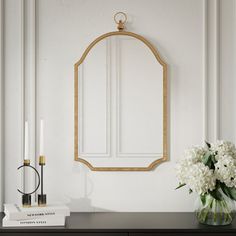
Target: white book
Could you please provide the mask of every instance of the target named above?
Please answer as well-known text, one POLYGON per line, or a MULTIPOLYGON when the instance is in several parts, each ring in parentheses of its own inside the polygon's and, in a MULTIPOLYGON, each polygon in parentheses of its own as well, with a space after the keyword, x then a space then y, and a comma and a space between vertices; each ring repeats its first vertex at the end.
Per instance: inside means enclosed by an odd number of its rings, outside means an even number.
POLYGON ((4 212, 9 220, 19 220, 36 219, 45 218, 45 217, 49 218, 55 216, 68 216, 70 215, 70 211, 68 206, 60 204, 50 204, 44 207, 40 207, 36 205, 28 208, 24 208, 21 206, 16 205, 18 204, 4 204, 4 212))
POLYGON ((26 227, 43 226, 64 226, 65 224, 65 217, 63 216, 58 216, 47 218, 36 219, 24 220, 10 220, 5 216, 2 221, 2 226, 5 227, 26 227))

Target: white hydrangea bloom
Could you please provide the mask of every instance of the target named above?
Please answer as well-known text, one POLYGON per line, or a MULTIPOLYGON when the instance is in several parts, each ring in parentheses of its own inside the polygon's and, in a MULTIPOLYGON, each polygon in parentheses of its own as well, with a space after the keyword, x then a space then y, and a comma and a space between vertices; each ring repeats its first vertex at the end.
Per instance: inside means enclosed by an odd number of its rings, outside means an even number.
POLYGON ((177 176, 181 184, 187 184, 190 189, 199 194, 203 194, 214 189, 215 187, 216 180, 214 175, 213 170, 210 170, 209 167, 204 165, 203 163, 194 161, 191 159, 182 159, 178 164, 176 168, 177 176))
POLYGON ((236 161, 232 156, 226 155, 221 158, 220 158, 215 165, 215 175, 217 179, 226 184, 226 186, 231 187, 236 187, 236 161))
POLYGON ((192 160, 195 163, 201 161, 204 155, 207 151, 207 149, 199 146, 195 146, 190 149, 186 150, 184 154, 184 158, 192 160))
POLYGON ((181 184, 186 184, 190 189, 199 194, 203 194, 215 189, 216 181, 217 179, 229 187, 236 187, 236 149, 234 144, 230 142, 226 141, 218 141, 214 144, 211 144, 210 149, 197 146, 187 150, 184 155, 183 159, 179 161, 176 167, 177 176, 181 184), (202 162, 204 156, 209 150, 215 158, 214 162, 215 170, 211 169, 206 165, 202 162))
POLYGON ((190 166, 197 162, 195 162, 190 158, 186 158, 188 159, 183 159, 178 162, 176 166, 176 171, 177 177, 180 183, 182 184, 186 184, 188 178, 188 174, 190 166))
POLYGON ((211 146, 210 150, 215 154, 215 159, 218 160, 222 158, 227 155, 228 155, 236 159, 236 149, 234 144, 228 141, 218 140, 215 144, 211 144, 211 146))
POLYGON ((214 190, 216 182, 215 176, 214 175, 213 170, 209 169, 209 167, 204 165, 204 164, 200 162, 195 164, 194 164, 189 167, 188 176, 187 180, 186 178, 186 183, 189 187, 191 189, 195 192, 199 194, 203 194, 208 192, 214 190))
POLYGON ((186 150, 183 157, 178 163, 176 167, 177 176, 180 182, 181 183, 185 183, 187 178, 188 178, 189 167, 194 164, 201 161, 202 158, 207 150, 206 149, 199 146, 195 146, 191 148, 186 150))

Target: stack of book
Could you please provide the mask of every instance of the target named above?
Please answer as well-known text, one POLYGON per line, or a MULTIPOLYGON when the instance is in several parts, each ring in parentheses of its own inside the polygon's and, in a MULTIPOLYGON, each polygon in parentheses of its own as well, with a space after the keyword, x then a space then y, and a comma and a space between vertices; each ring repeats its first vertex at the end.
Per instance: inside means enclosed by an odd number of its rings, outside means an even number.
POLYGON ((66 205, 58 204, 54 204, 48 205, 44 207, 33 206, 28 208, 24 208, 21 206, 16 205, 18 204, 4 204, 4 210, 5 216, 2 221, 2 226, 5 227, 19 227, 23 226, 24 227, 28 226, 32 227, 33 226, 64 226, 66 217, 70 215, 70 211, 69 209, 66 205))

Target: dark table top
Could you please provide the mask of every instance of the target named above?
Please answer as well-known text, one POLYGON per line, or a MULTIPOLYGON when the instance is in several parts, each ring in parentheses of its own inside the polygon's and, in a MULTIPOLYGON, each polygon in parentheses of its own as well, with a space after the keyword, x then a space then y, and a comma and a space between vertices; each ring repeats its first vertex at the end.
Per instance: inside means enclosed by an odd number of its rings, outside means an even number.
MULTIPOLYGON (((71 216, 66 218, 66 223, 65 227, 36 227, 4 228, 0 224, 0 232, 43 232, 236 232, 236 222, 235 218, 231 225, 225 226, 211 226, 203 225, 198 223, 194 213, 179 213, 175 212, 155 213, 112 213, 71 213, 71 216)), ((0 213, 1 220, 5 214, 0 213)))

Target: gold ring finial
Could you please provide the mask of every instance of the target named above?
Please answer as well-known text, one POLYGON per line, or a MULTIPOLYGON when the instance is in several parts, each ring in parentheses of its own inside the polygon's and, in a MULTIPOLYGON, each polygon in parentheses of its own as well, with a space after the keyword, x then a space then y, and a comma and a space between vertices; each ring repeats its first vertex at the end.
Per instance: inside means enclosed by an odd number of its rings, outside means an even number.
POLYGON ((123 12, 117 12, 114 16, 114 20, 117 25, 118 25, 117 28, 119 31, 125 30, 124 29, 125 27, 124 26, 127 21, 127 15, 123 12), (121 19, 118 20, 119 17, 125 18, 123 20, 121 19))

